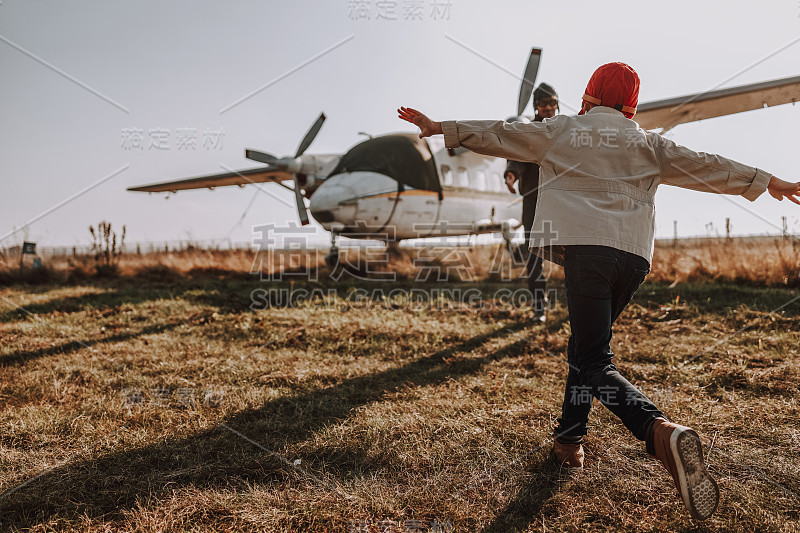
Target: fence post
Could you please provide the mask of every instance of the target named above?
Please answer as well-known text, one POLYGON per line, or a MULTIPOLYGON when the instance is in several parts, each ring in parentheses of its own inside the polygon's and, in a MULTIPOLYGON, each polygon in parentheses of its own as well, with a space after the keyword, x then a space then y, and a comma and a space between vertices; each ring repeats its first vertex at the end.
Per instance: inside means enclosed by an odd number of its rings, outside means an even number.
POLYGON ((782 221, 782 236, 784 240, 788 240, 788 228, 787 219, 786 215, 781 217, 782 221))
POLYGON ((673 243, 673 247, 677 247, 678 238, 678 234, 677 225, 678 224, 677 220, 674 220, 674 230, 673 243))
POLYGON ((726 243, 730 243, 731 239, 731 234, 730 236, 731 229, 730 218, 726 218, 726 243))

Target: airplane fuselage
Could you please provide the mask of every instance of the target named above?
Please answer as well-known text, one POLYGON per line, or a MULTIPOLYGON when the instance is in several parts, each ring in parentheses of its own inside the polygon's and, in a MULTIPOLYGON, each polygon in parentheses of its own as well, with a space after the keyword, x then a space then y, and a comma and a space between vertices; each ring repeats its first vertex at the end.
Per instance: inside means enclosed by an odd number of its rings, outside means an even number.
POLYGON ((434 171, 438 183, 414 187, 402 173, 415 170, 414 162, 402 161, 398 165, 384 164, 381 154, 376 153, 373 161, 368 152, 370 140, 361 144, 362 156, 355 164, 359 170, 334 171, 314 189, 310 197, 310 210, 313 217, 327 230, 349 237, 391 240, 513 231, 521 218, 521 197, 508 191, 503 180, 505 160, 467 152, 455 153, 445 148, 441 138, 418 142, 417 150, 402 154, 407 158, 418 157, 425 172, 434 171), (373 162, 374 170, 367 170, 360 161, 373 162))

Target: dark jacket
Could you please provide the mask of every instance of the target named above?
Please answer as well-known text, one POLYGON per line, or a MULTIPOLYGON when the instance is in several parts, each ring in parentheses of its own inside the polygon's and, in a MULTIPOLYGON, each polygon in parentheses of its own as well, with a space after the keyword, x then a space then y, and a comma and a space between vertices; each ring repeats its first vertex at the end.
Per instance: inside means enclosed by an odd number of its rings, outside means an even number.
MULTIPOLYGON (((517 178, 518 193, 524 196, 523 205, 528 204, 532 217, 532 212, 535 208, 538 194, 539 176, 539 165, 534 163, 522 162, 507 160, 506 172, 512 172, 517 178)), ((537 114, 533 121, 539 122, 543 119, 537 114)))

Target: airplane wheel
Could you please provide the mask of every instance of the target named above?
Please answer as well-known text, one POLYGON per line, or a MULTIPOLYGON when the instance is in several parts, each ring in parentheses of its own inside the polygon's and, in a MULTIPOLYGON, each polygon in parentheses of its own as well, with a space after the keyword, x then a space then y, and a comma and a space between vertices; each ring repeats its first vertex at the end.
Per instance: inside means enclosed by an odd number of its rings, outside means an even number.
POLYGON ((332 272, 339 263, 339 256, 338 252, 334 253, 330 253, 325 256, 325 260, 326 264, 332 272))

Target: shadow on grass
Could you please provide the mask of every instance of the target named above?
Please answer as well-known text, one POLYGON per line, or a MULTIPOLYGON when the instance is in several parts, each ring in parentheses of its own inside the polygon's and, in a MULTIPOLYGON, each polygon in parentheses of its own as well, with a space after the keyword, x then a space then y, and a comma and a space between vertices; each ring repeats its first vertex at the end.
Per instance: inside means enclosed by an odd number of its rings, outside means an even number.
MULTIPOLYGON (((523 354, 528 344, 526 340, 517 341, 492 354, 474 358, 469 353, 487 342, 524 329, 535 322, 520 322, 467 340, 457 345, 415 360, 403 366, 346 380, 329 388, 307 391, 268 402, 261 407, 237 413, 216 427, 184 439, 165 440, 140 448, 115 452, 99 457, 87 458, 49 470, 15 488, 7 486, 0 498, 0 525, 4 528, 29 528, 55 519, 68 520, 121 517, 122 512, 138 505, 146 506, 182 487, 244 487, 253 483, 274 483, 294 477, 294 473, 272 456, 224 427, 229 426, 267 449, 280 452, 287 446, 304 441, 328 425, 349 417, 353 409, 369 403, 381 401, 387 394, 406 386, 427 386, 476 372, 493 360, 523 354)), ((367 469, 380 468, 359 455, 352 454, 343 456, 336 473, 344 480, 367 469)))
POLYGON ((558 467, 545 452, 542 458, 537 460, 530 469, 534 473, 531 480, 520 488, 515 497, 505 508, 501 510, 492 522, 482 530, 482 533, 507 533, 513 531, 525 531, 533 521, 538 519, 544 505, 557 491, 564 474, 560 472, 558 467))
POLYGON ((107 309, 126 304, 134 305, 153 300, 160 297, 169 298, 175 296, 166 290, 160 291, 149 288, 142 291, 143 287, 118 288, 100 283, 98 288, 107 289, 103 292, 78 295, 52 299, 40 302, 26 303, 4 298, 0 303, 6 310, 0 314, 0 323, 9 323, 27 320, 32 316, 45 315, 55 312, 66 314, 98 309, 107 309))
POLYGON ((0 368, 5 366, 21 364, 39 358, 58 354, 59 355, 72 353, 84 348, 90 348, 94 345, 126 341, 133 339, 143 335, 158 334, 173 329, 179 325, 179 323, 164 324, 148 326, 136 332, 128 332, 105 336, 98 339, 92 339, 83 341, 73 340, 51 347, 34 350, 16 352, 6 355, 0 356, 0 368))
POLYGON ((0 315, 0 323, 10 323, 28 319, 32 315, 47 315, 54 312, 65 313, 74 313, 90 310, 113 310, 123 305, 136 305, 161 299, 182 299, 199 304, 213 306, 219 312, 237 312, 249 310, 251 302, 250 292, 257 284, 249 281, 204 279, 184 279, 173 283, 153 282, 131 283, 130 280, 117 280, 110 282, 83 283, 81 287, 88 286, 103 289, 103 292, 56 298, 40 302, 27 303, 14 301, 7 298, 0 301, 0 308, 6 308, 0 315))

